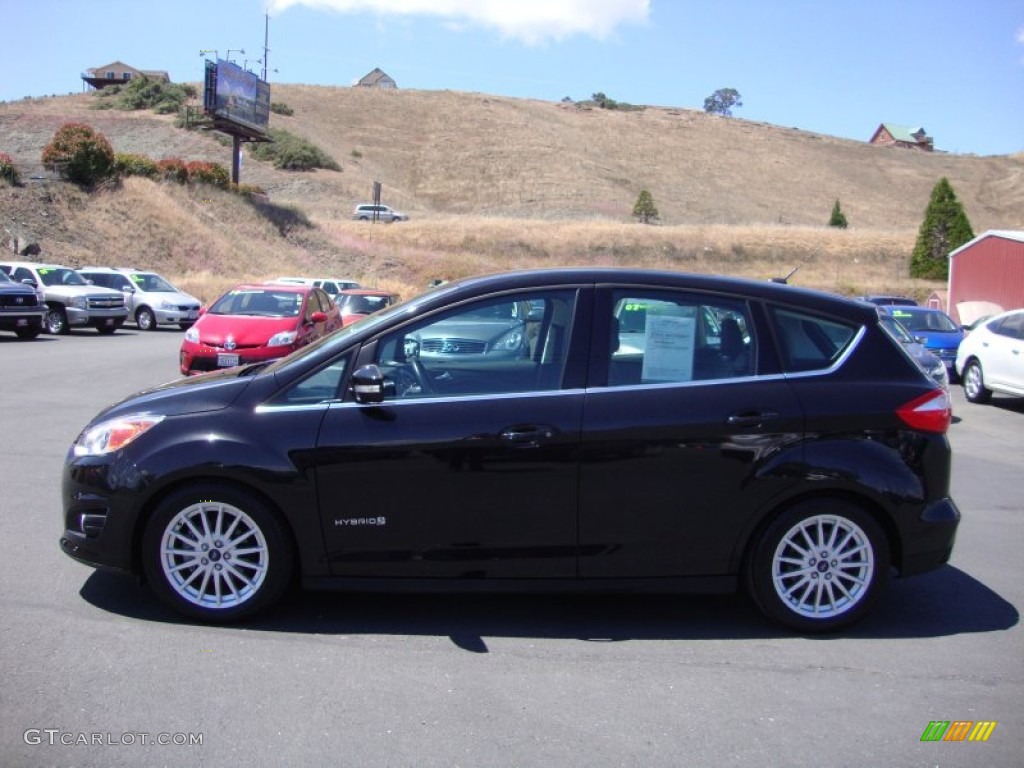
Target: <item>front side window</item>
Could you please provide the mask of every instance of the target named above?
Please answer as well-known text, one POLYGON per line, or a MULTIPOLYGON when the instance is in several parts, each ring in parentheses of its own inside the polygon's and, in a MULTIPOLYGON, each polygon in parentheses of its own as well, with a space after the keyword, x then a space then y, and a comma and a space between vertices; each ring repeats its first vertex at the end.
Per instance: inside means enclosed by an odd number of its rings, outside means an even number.
POLYGON ((564 373, 575 302, 575 291, 551 290, 478 301, 385 336, 377 343, 376 362, 393 386, 393 396, 397 398, 530 392, 559 387, 564 373))
POLYGON ((606 364, 608 386, 617 386, 745 377, 755 374, 754 343, 748 311, 744 303, 723 297, 711 297, 674 292, 632 289, 613 291, 609 324, 609 351, 606 364))
POLYGON ((992 332, 998 335, 1016 339, 1024 339, 1024 312, 1008 315, 991 327, 992 332))

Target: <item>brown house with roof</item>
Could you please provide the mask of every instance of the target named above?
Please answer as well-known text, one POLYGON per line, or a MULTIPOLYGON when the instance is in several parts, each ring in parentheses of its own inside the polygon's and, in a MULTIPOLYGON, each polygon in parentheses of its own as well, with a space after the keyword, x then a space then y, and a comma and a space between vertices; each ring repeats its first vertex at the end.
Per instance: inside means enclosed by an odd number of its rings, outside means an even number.
POLYGON ((376 68, 355 83, 357 87, 370 87, 388 89, 397 89, 397 84, 394 79, 389 76, 379 68, 376 68))
POLYGON ((134 79, 145 78, 162 82, 171 83, 170 77, 166 71, 146 70, 140 70, 118 61, 103 66, 90 69, 81 75, 83 81, 93 88, 99 89, 111 85, 123 85, 134 79))
POLYGON ((928 136, 924 128, 900 126, 889 123, 881 123, 869 141, 869 143, 877 145, 911 149, 931 152, 934 148, 932 137, 928 136))

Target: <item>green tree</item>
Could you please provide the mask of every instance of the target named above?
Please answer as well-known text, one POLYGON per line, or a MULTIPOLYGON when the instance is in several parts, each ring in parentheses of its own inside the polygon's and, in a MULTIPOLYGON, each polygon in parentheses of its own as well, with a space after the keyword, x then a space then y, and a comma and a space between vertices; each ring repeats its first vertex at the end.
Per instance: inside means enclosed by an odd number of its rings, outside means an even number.
POLYGON ((641 223, 648 224, 651 220, 659 218, 659 213, 655 205, 651 193, 647 190, 642 190, 639 194, 632 211, 632 215, 640 220, 641 223))
POLYGON ((836 198, 828 224, 830 226, 845 229, 848 227, 848 222, 846 217, 841 210, 839 200, 836 198))
POLYGON ((705 99, 704 104, 704 112, 712 114, 717 114, 728 117, 732 117, 732 107, 743 107, 739 92, 733 88, 723 88, 717 90, 710 96, 705 99))
POLYGON ((933 189, 911 258, 910 277, 929 279, 946 279, 948 275, 948 254, 974 238, 974 233, 964 210, 947 178, 943 176, 933 189))
POLYGON ((4 180, 15 186, 20 185, 20 174, 11 156, 0 151, 0 180, 4 180))
POLYGON ((81 123, 66 123, 59 128, 44 149, 41 158, 44 166, 57 172, 66 179, 82 186, 92 186, 112 175, 115 167, 115 154, 108 140, 89 126, 81 123))

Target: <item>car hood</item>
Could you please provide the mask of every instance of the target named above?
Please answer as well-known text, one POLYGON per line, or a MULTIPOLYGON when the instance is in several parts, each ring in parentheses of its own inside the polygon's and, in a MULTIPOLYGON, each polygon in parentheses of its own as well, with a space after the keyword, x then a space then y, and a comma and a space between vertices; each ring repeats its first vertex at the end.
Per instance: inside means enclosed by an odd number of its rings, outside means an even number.
POLYGON ((113 416, 142 413, 150 413, 172 416, 220 410, 231 404, 252 383, 251 370, 262 366, 234 368, 199 375, 169 382, 131 395, 105 409, 93 419, 93 423, 113 416))
POLYGON ((300 318, 294 317, 283 318, 273 317, 255 317, 232 315, 220 315, 204 314, 194 326, 199 335, 200 343, 215 346, 223 346, 228 336, 232 337, 237 347, 251 347, 265 345, 272 336, 283 331, 296 330, 300 318))
POLYGON ((954 347, 958 345, 963 338, 963 333, 959 331, 954 332, 938 331, 918 331, 912 333, 915 337, 924 339, 926 347, 931 348, 939 348, 954 347))

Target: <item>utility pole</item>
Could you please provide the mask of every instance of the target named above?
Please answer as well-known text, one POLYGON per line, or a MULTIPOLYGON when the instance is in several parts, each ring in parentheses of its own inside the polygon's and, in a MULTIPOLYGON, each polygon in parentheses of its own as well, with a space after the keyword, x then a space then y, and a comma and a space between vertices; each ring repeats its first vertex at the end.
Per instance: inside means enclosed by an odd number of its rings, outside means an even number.
POLYGON ((265 35, 263 60, 262 79, 265 83, 267 81, 268 65, 268 59, 269 49, 268 45, 269 33, 269 13, 265 13, 265 35))

